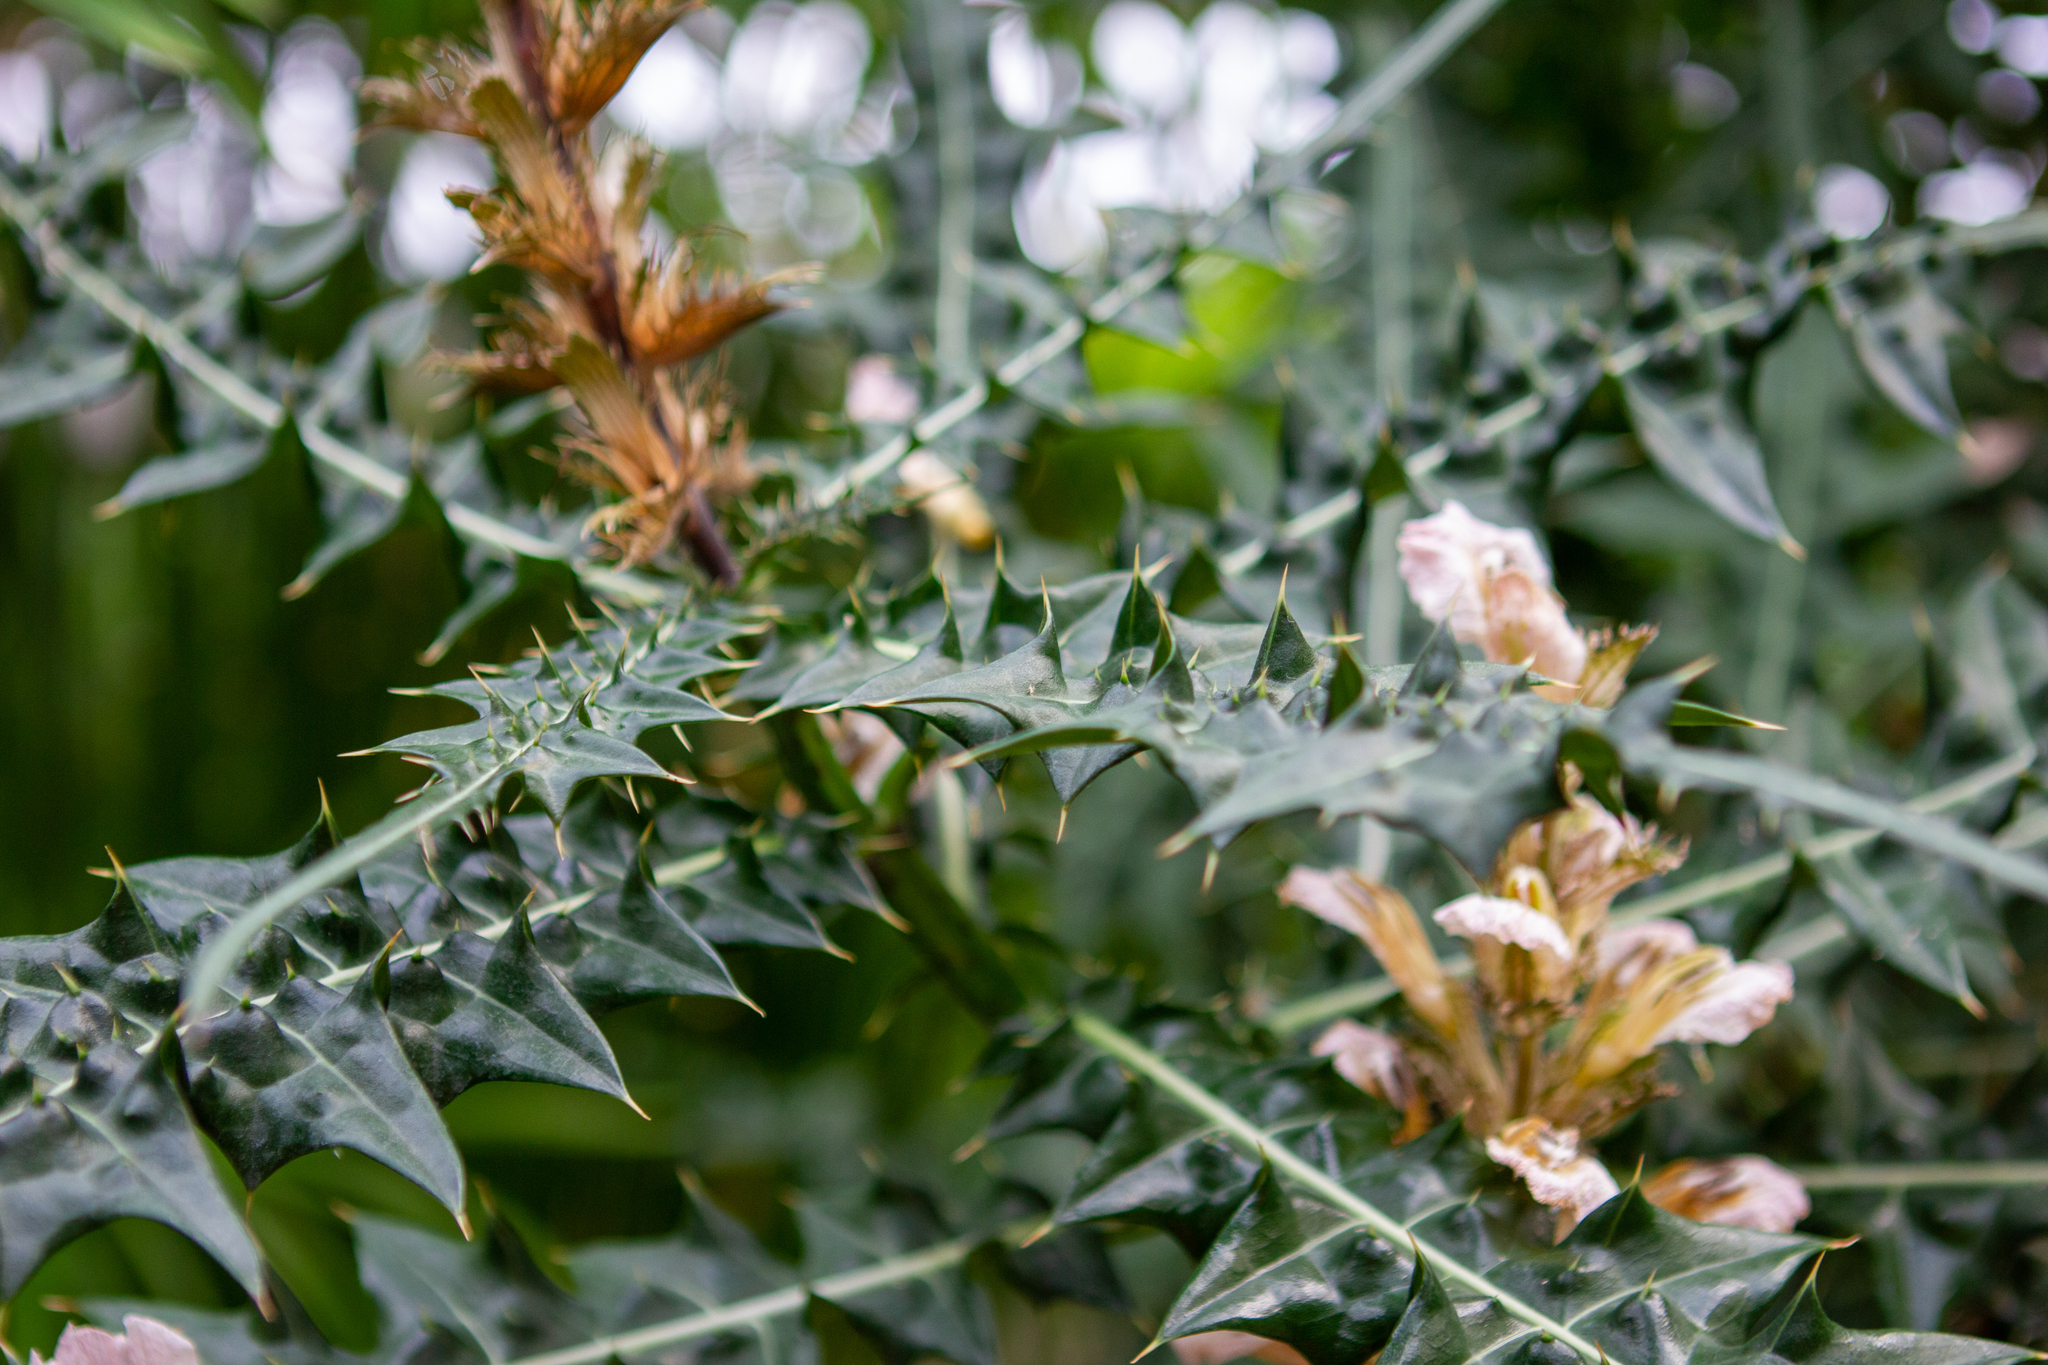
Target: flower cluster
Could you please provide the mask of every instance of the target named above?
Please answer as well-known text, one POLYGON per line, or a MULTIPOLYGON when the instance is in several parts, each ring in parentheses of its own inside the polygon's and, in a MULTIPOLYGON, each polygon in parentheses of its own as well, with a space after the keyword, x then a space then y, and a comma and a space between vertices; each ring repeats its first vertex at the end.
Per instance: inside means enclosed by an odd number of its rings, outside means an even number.
POLYGON ((471 215, 485 244, 477 268, 504 262, 529 273, 531 297, 508 302, 483 353, 444 358, 483 391, 522 395, 565 386, 580 408, 584 428, 562 451, 565 469, 615 496, 592 517, 592 527, 628 564, 646 561, 681 542, 709 575, 728 582, 738 573, 713 516, 712 502, 748 485, 744 434, 715 375, 686 369, 742 327, 777 310, 768 290, 792 276, 753 280, 708 277, 687 240, 664 245, 647 217, 657 179, 655 155, 624 136, 594 147, 589 127, 649 48, 690 4, 690 0, 602 0, 586 9, 576 0, 486 0, 487 50, 444 45, 422 50, 418 77, 366 81, 364 91, 386 125, 458 133, 482 140, 494 154, 502 183, 490 190, 451 190, 448 197, 471 215))
MULTIPOLYGON (((1619 892, 1680 865, 1685 847, 1579 791, 1580 775, 1567 763, 1559 772, 1566 805, 1519 827, 1507 840, 1484 887, 1433 911, 1439 929, 1470 944, 1470 979, 1441 962, 1420 919, 1399 892, 1352 872, 1294 868, 1279 896, 1362 939, 1399 990, 1408 1021, 1399 1034, 1340 1020, 1313 1044, 1344 1078, 1402 1111, 1398 1142, 1416 1136, 1440 1114, 1459 1114, 1495 1159, 1515 1171, 1535 1199, 1558 1210, 1558 1236, 1619 1189, 1588 1144, 1660 1093, 1660 1051, 1668 1044, 1736 1044, 1766 1022, 1792 993, 1792 971, 1783 963, 1735 960, 1725 948, 1700 944, 1689 926, 1671 919, 1612 925, 1608 911, 1619 892)), ((1527 664, 1553 681, 1558 699, 1611 706, 1654 628, 1596 637, 1572 628, 1533 535, 1483 522, 1454 501, 1402 527, 1400 570, 1419 608, 1496 661, 1527 664)), ((1756 1227, 1789 1229, 1807 1210, 1797 1179, 1759 1157, 1718 1162, 1679 1162, 1643 1184, 1645 1197, 1684 1216, 1756 1227)))
MULTIPOLYGON (((1535 1198, 1562 1211, 1566 1227, 1617 1191, 1613 1177, 1583 1146, 1663 1091, 1657 1077, 1660 1049, 1671 1043, 1734 1044, 1765 1023, 1792 992, 1791 970, 1781 963, 1734 960, 1724 948, 1699 944, 1689 927, 1672 919, 1611 926, 1608 906, 1620 890, 1678 865, 1684 850, 1578 792, 1563 809, 1522 826, 1506 845, 1484 890, 1442 905, 1432 916, 1438 926, 1471 946, 1471 978, 1460 978, 1438 959, 1420 919, 1400 893, 1350 872, 1294 868, 1281 888, 1281 898, 1361 937, 1399 988, 1409 1023, 1398 1035, 1347 1020, 1334 1025, 1314 1045, 1345 1078, 1403 1111, 1402 1140, 1422 1131, 1438 1113, 1459 1113, 1496 1159, 1516 1170, 1535 1198)), ((1661 1175, 1645 1192, 1669 1207, 1754 1218, 1737 1195, 1753 1168, 1661 1175)))
POLYGON ((1618 699, 1631 665, 1656 635, 1655 627, 1629 627, 1614 631, 1586 632, 1572 626, 1533 536, 1526 530, 1497 526, 1475 517, 1459 502, 1450 499, 1438 513, 1403 524, 1397 540, 1400 574, 1418 608, 1431 622, 1448 623, 1457 641, 1479 645, 1491 662, 1527 664, 1549 681, 1538 690, 1552 699, 1605 708, 1618 699))

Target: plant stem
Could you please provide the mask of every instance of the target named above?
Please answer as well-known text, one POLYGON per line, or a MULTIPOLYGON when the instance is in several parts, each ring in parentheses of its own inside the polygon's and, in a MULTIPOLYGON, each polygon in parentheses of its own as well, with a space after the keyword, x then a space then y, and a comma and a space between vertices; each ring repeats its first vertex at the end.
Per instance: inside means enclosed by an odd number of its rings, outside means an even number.
POLYGON ((1788 1168, 1810 1190, 1837 1190, 1956 1187, 1990 1188, 2016 1186, 2048 1187, 2048 1161, 2021 1161, 1856 1164, 1821 1166, 1796 1166, 1788 1168))
POLYGON ((938 373, 948 384, 966 384, 974 377, 974 360, 971 337, 971 293, 976 201, 974 103, 965 30, 965 16, 960 0, 928 0, 929 41, 936 97, 939 191, 934 349, 938 373))

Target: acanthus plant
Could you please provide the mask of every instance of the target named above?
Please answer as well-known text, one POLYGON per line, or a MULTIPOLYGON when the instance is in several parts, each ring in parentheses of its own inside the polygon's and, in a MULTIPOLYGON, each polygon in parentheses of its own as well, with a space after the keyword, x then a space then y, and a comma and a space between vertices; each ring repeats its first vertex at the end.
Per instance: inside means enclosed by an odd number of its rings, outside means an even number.
MULTIPOLYGON (((1851 1174, 1903 1124, 1691 1151, 1657 1117, 1712 1102, 1708 1079, 1681 1085, 1667 1049, 1721 1047, 1724 1074, 1802 1009, 1792 964, 1844 946, 1970 1011, 2019 994, 1985 904, 2048 894, 2032 795, 2048 617, 1996 573, 1972 580, 1927 648, 1941 714, 1916 762, 1840 780, 1673 730, 1757 730, 1693 667, 1630 683, 1658 630, 1575 625, 1542 547, 1525 522, 1583 430, 1626 427, 1642 462, 1758 547, 1797 548, 1742 407, 1748 371, 1830 303, 1878 393, 1941 440, 1958 438, 1939 271, 2048 236, 2039 219, 1836 243, 1803 226, 1757 260, 1620 235, 1621 291, 1564 308, 1468 289, 1439 393, 1404 405, 1362 401, 1354 355, 1305 336, 1271 369, 1297 441, 1267 507, 1163 508, 1131 471, 1112 548, 1065 573, 1016 510, 1031 493, 963 460, 1152 414, 1140 383, 1112 384, 1107 356, 1144 346, 1231 373, 1218 296, 1312 275, 1254 206, 1313 186, 1493 6, 1457 0, 1241 203, 1151 240, 1133 226, 1096 288, 1061 289, 938 233, 942 314, 973 279, 1001 297, 1002 357, 935 356, 942 403, 923 413, 905 361, 874 351, 853 364, 839 414, 750 463, 743 401, 714 354, 810 277, 720 275, 652 224, 659 163, 600 113, 685 7, 666 0, 489 0, 483 47, 428 47, 415 77, 366 87, 388 125, 474 137, 492 151, 501 183, 452 194, 520 291, 492 300, 481 351, 433 358, 484 402, 566 393, 576 411, 549 456, 598 491, 594 511, 562 515, 462 461, 392 463, 367 372, 409 297, 370 310, 307 391, 269 397, 282 367, 223 313, 198 330, 141 302, 167 287, 96 237, 82 206, 118 157, 23 169, 0 201, 60 302, 41 321, 99 346, 91 376, 156 372, 178 412, 177 453, 138 470, 112 510, 162 502, 310 455, 331 524, 299 587, 411 516, 450 538, 469 594, 437 650, 559 565, 576 576, 568 637, 423 690, 477 717, 382 744, 432 775, 383 820, 344 838, 330 816, 278 856, 114 864, 108 910, 75 933, 0 941, 0 1291, 12 1294, 82 1232, 125 1216, 174 1226, 225 1267, 256 1312, 135 1315, 124 1351, 182 1332, 208 1362, 342 1360, 213 1164, 256 1191, 296 1159, 351 1149, 424 1188, 472 1241, 350 1212, 377 1358, 573 1364, 694 1352, 778 1362, 849 1349, 981 1365, 1000 1350, 990 1295, 1089 1303, 1198 1361, 1749 1360, 2000 1362, 2027 1348, 1954 1335, 1842 1328, 1821 1309, 1819 1264, 1840 1240, 1795 1232, 1829 1184, 1810 1151, 1851 1174), (661 1001, 757 1009, 799 959, 886 936, 943 988, 987 1041, 979 1162, 949 1168, 920 1140, 872 1157, 878 1176, 795 1194, 744 1226, 692 1175, 670 1236, 550 1249, 482 1187, 438 1110, 493 1082, 575 1087, 639 1108, 604 1016, 661 1001), (1163 854, 1207 846, 1179 905, 1297 922, 1276 897, 1363 941, 1385 977, 1349 981, 1350 947, 1324 939, 1265 986, 1262 953, 1232 950, 1223 1003, 1145 965, 992 913, 1018 844, 1057 859, 1069 822, 1114 816, 1098 781, 1164 794, 1163 854), (1431 631, 1405 665, 1343 628, 1400 577, 1431 631), (1158 1231, 1191 1269, 1134 1311, 1117 1255, 1158 1231), (1000 1164, 1017 1141, 1057 1128, 1086 1143, 1078 1170, 1032 1185, 1000 1164), (1687 839, 1726 865, 1752 801, 1787 845, 1687 881, 1687 839), (1772 897, 1728 917, 1675 918, 1760 886, 1772 897), (1354 829, 1403 839, 1345 868, 1354 829)), ((2035 1078, 1969 1131, 1906 1133, 1906 1156, 2000 1190, 2041 1146, 2035 1078)), ((2020 1202, 1976 1217, 1982 1257, 2048 1223, 2020 1202)), ((1913 1109, 1878 1062, 1851 1056, 1826 1083, 1913 1109)), ((1194 424, 1271 396, 1240 375, 1176 414, 1194 424)), ((82 379, 8 410, 53 413, 101 392, 82 379)), ((1845 1037, 1870 979, 1837 993, 1845 1037)), ((113 1324, 133 1306, 89 1301, 80 1315, 113 1324)), ((76 1328, 70 1355, 117 1348, 76 1328)))

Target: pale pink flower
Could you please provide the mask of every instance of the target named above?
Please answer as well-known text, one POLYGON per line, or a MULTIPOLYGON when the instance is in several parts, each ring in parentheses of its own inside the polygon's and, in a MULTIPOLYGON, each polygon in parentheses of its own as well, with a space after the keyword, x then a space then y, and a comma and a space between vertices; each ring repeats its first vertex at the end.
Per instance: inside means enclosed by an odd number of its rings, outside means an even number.
POLYGON ((862 424, 904 425, 917 415, 920 405, 918 390, 900 376, 888 355, 871 354, 856 359, 847 369, 844 410, 851 421, 862 424))
MULTIPOLYGON (((49 1365, 200 1365, 198 1353, 191 1341, 169 1326, 141 1315, 129 1315, 123 1320, 124 1335, 76 1324, 65 1327, 49 1365)), ((31 1365, 45 1365, 40 1356, 31 1352, 31 1365)))
POLYGON ((1481 646, 1490 661, 1531 664, 1536 671, 1560 683, 1576 684, 1587 663, 1586 639, 1568 622, 1563 603, 1553 589, 1551 573, 1533 536, 1526 530, 1496 526, 1472 515, 1461 503, 1451 499, 1438 513, 1404 523, 1398 535, 1399 570, 1411 597, 1428 620, 1449 623, 1456 640, 1481 646))
POLYGON ((1196 1334, 1176 1339, 1170 1344, 1181 1365, 1223 1365, 1243 1359, 1256 1359, 1276 1365, 1307 1365, 1305 1358, 1297 1351, 1284 1343, 1248 1333, 1233 1331, 1216 1331, 1196 1334))
POLYGON ((1547 951, 1568 959, 1574 950, 1556 919, 1519 900, 1474 893, 1461 897, 1437 909, 1432 917, 1448 932, 1468 939, 1487 937, 1534 952, 1547 951))
POLYGON ((1771 1020, 1777 1005, 1793 998, 1793 971, 1787 963, 1747 961, 1728 965, 1656 1034, 1654 1043, 1676 1042, 1737 1044, 1771 1020))
POLYGON ((919 450, 906 455, 897 468, 898 487, 904 496, 915 501, 933 527, 971 551, 986 549, 994 541, 995 527, 989 508, 971 481, 929 451, 919 450))
POLYGON ((1488 1156, 1515 1171, 1537 1201, 1560 1210, 1559 1238, 1581 1219, 1619 1192, 1618 1184, 1596 1157, 1581 1151, 1577 1129, 1555 1127, 1540 1117, 1525 1117, 1513 1121, 1485 1141, 1488 1156))
POLYGON ((1644 1197, 1667 1211, 1696 1221, 1776 1232, 1790 1232, 1810 1211, 1810 1199, 1798 1177, 1764 1157, 1748 1155, 1718 1160, 1683 1160, 1670 1164, 1641 1186, 1644 1197))
POLYGON ((1416 1078, 1400 1043, 1384 1031, 1341 1019, 1322 1033, 1311 1046, 1312 1056, 1330 1057, 1339 1075, 1363 1091, 1404 1110, 1416 1097, 1416 1078))
POLYGON ((1607 929, 1599 938, 1595 952, 1596 968, 1600 974, 1610 976, 1614 987, 1625 990, 1646 972, 1697 949, 1699 945, 1694 932, 1682 920, 1654 919, 1607 929))
POLYGON ((1334 873, 1304 866, 1290 868, 1277 893, 1280 902, 1300 907, 1333 926, 1361 937, 1368 934, 1365 917, 1367 902, 1359 887, 1357 875, 1346 870, 1334 873))

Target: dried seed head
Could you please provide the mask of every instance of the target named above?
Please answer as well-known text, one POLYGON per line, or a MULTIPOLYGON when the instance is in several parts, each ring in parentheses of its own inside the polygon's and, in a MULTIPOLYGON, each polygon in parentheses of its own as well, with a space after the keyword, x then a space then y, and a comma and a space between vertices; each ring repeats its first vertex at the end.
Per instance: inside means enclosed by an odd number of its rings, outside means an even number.
POLYGON ((629 139, 615 139, 600 168, 584 129, 689 0, 484 0, 488 52, 442 47, 419 49, 422 71, 411 81, 375 80, 364 86, 386 123, 464 133, 488 144, 501 174, 496 189, 454 189, 448 197, 470 214, 484 242, 477 268, 502 263, 530 273, 531 297, 508 303, 484 353, 441 362, 468 375, 479 389, 524 395, 567 385, 582 411, 585 427, 563 446, 564 469, 619 497, 592 516, 589 526, 630 564, 648 560, 682 540, 712 576, 731 582, 738 570, 715 525, 709 500, 749 487, 744 438, 715 377, 675 372, 782 305, 768 295, 774 285, 809 277, 804 269, 756 281, 708 274, 688 243, 649 248, 643 231, 656 179, 654 153, 629 139))

